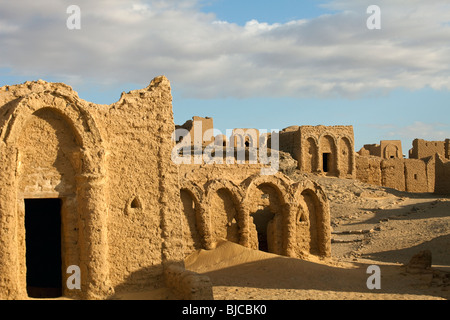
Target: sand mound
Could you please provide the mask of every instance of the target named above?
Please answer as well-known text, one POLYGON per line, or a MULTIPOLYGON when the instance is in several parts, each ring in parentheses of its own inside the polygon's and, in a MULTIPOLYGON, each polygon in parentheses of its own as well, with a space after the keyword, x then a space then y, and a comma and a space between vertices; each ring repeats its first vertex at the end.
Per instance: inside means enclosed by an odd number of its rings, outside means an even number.
POLYGON ((382 289, 374 291, 367 288, 367 279, 371 276, 367 272, 367 268, 373 263, 369 260, 362 263, 342 263, 331 260, 327 261, 308 261, 278 256, 273 254, 252 250, 230 242, 222 242, 212 251, 201 250, 190 255, 185 261, 187 269, 209 276, 214 286, 214 297, 221 300, 232 299, 259 299, 266 300, 278 299, 282 300, 323 299, 441 299, 444 292, 440 290, 434 290, 429 285, 432 275, 414 275, 406 274, 403 266, 397 265, 375 263, 380 265, 382 276, 382 289))

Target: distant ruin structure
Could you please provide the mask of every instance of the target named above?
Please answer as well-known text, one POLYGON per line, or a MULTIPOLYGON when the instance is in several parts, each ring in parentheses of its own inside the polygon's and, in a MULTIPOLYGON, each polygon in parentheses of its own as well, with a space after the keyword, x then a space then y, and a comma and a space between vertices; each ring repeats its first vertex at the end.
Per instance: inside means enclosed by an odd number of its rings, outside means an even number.
POLYGON ((176 137, 176 142, 179 142, 187 137, 188 137, 191 145, 207 146, 215 142, 214 131, 214 123, 212 118, 208 117, 203 117, 195 116, 190 120, 186 121, 182 126, 176 126, 177 132, 183 133, 176 137))
POLYGON ((291 154, 298 162, 298 167, 301 172, 318 174, 343 178, 354 178, 356 174, 354 143, 354 134, 352 126, 293 126, 283 130, 279 133, 280 145, 280 150, 291 154))
POLYGON ((374 156, 379 157, 385 159, 402 159, 403 157, 402 149, 402 145, 400 140, 382 140, 379 144, 365 145, 358 153, 359 155, 366 156, 371 155, 369 156, 374 156))
POLYGON ((405 191, 415 193, 427 193, 450 194, 450 189, 445 179, 448 172, 448 167, 446 164, 450 157, 448 157, 448 146, 449 139, 442 141, 428 141, 421 139, 415 139, 413 142, 413 148, 409 150, 409 158, 398 157, 394 153, 400 154, 401 146, 400 141, 383 141, 378 145, 365 145, 358 153, 356 157, 357 171, 357 179, 364 182, 395 189, 401 191, 405 191))
POLYGON ((231 144, 236 148, 259 148, 260 140, 260 133, 258 129, 255 129, 243 128, 241 129, 233 129, 232 134, 230 138, 231 144))

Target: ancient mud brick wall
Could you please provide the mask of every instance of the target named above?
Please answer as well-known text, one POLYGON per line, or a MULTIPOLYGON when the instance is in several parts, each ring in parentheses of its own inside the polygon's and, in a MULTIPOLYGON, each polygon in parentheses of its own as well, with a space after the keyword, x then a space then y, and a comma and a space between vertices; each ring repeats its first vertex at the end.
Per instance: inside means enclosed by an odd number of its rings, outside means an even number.
POLYGON ((260 174, 260 168, 249 165, 221 166, 202 166, 180 165, 181 193, 183 208, 183 240, 186 244, 185 256, 198 249, 212 249, 218 241, 227 240, 247 247, 287 256, 300 257, 311 254, 321 256, 329 256, 331 251, 329 207, 327 199, 322 189, 316 184, 310 181, 294 183, 282 173, 264 176, 260 174))
POLYGON ((382 185, 381 178, 381 163, 382 159, 378 157, 370 156, 363 156, 357 155, 355 159, 356 161, 356 179, 363 182, 370 184, 381 186, 382 185))
POLYGON ((153 80, 148 88, 123 94, 118 102, 110 106, 109 112, 104 114, 103 122, 107 128, 110 153, 108 165, 109 178, 110 232, 111 280, 113 285, 123 287, 134 286, 139 287, 157 285, 162 273, 162 263, 181 260, 182 253, 181 231, 179 213, 180 208, 178 182, 178 169, 171 159, 171 154, 174 144, 172 137, 175 128, 173 118, 171 89, 169 81, 163 76, 153 80))
POLYGON ((164 272, 164 275, 166 286, 171 289, 178 299, 187 300, 213 300, 213 288, 210 279, 207 277, 188 270, 178 264, 169 264, 164 272))
POLYGON ((428 187, 428 191, 427 192, 433 193, 435 190, 436 170, 436 156, 426 158, 422 159, 424 161, 426 168, 427 183, 428 187))
POLYGON ((399 158, 402 159, 403 157, 401 141, 399 140, 382 140, 380 143, 380 156, 385 159, 399 158))
POLYGON ((236 148, 244 148, 246 147, 259 148, 260 138, 260 133, 258 129, 248 128, 235 128, 237 129, 233 129, 231 137, 230 136, 231 145, 235 147, 236 148))
POLYGON ((438 156, 435 163, 436 167, 435 193, 440 194, 450 195, 450 161, 446 160, 439 156, 438 156))
POLYGON ((299 126, 294 126, 283 129, 279 134, 279 150, 288 153, 294 158, 300 153, 300 139, 299 126))
POLYGON ((404 159, 405 173, 405 189, 407 192, 418 193, 424 193, 428 192, 428 183, 427 170, 425 161, 420 160, 416 159, 404 159))
POLYGON ((409 158, 416 159, 422 159, 427 157, 434 156, 436 153, 442 155, 440 156, 445 157, 445 141, 428 141, 421 139, 415 139, 413 142, 413 148, 409 152, 409 158))
POLYGON ((419 193, 434 192, 435 182, 435 157, 430 157, 422 159, 382 159, 378 157, 368 156, 362 156, 358 155, 356 158, 357 170, 357 179, 363 182, 395 189, 401 191, 405 191, 415 193, 419 193))
POLYGON ((450 160, 450 139, 446 139, 445 142, 445 158, 449 160, 450 160))
POLYGON ((384 159, 399 158, 403 158, 401 142, 400 140, 383 140, 378 144, 365 145, 358 153, 359 155, 364 156, 374 156, 379 157, 384 159))
POLYGON ((195 116, 191 119, 193 120, 189 120, 181 126, 176 125, 176 129, 184 129, 189 136, 191 145, 195 145, 204 146, 209 145, 215 141, 214 133, 213 131, 214 127, 213 118, 206 117, 206 118, 195 116))
POLYGON ((335 126, 331 127, 321 126, 302 126, 299 128, 300 138, 300 147, 295 158, 299 164, 299 169, 303 172, 316 173, 345 178, 354 178, 356 175, 356 165, 354 147, 354 135, 352 126, 335 126))
POLYGON ((24 200, 30 198, 61 198, 62 256, 63 284, 66 276, 65 271, 70 264, 81 268, 81 290, 69 290, 64 286, 64 295, 75 298, 100 299, 132 287, 150 287, 162 285, 163 264, 173 261, 182 261, 183 255, 177 166, 171 161, 171 152, 174 145, 171 138, 174 131, 170 84, 165 77, 154 78, 148 88, 123 94, 119 101, 109 106, 90 103, 81 99, 69 86, 38 81, 0 88, 0 281, 0 298, 14 299, 27 297, 24 218, 26 211, 24 200))
POLYGON ((358 150, 358 154, 362 156, 372 156, 381 157, 381 146, 378 144, 370 144, 362 146, 364 147, 359 151, 358 150))
POLYGON ((381 181, 383 186, 401 191, 405 191, 406 189, 405 180, 405 176, 404 163, 403 159, 386 159, 381 161, 381 181))

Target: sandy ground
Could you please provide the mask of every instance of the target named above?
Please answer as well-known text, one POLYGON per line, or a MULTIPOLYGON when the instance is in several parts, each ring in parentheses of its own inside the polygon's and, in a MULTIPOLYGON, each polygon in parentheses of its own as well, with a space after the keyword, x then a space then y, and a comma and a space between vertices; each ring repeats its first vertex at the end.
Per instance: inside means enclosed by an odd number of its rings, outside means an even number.
MULTIPOLYGON (((330 201, 332 233, 332 258, 324 260, 312 257, 308 261, 279 256, 259 251, 251 250, 230 242, 223 241, 212 251, 201 250, 190 255, 185 262, 187 269, 209 276, 213 284, 214 299, 219 300, 440 300, 450 298, 450 197, 440 197, 430 194, 410 194, 375 186, 368 185, 357 181, 302 175, 294 172, 291 176, 294 180, 306 177, 318 181, 326 191, 330 201), (423 273, 407 273, 404 265, 408 263, 413 255, 427 249, 432 252, 432 269, 423 273), (368 290, 367 281, 371 274, 366 273, 370 265, 379 265, 381 273, 381 289, 368 290)), ((156 291, 129 293, 117 298, 128 299, 174 299, 170 292, 164 289, 156 291)))

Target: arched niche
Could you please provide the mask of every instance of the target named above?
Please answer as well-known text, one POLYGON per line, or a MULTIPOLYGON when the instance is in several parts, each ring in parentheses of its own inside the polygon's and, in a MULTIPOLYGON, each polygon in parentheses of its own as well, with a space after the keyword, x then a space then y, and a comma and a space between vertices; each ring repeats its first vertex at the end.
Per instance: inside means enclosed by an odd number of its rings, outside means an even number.
POLYGON ((239 187, 230 181, 224 180, 215 180, 207 184, 206 189, 206 200, 205 209, 206 215, 205 219, 209 222, 206 227, 205 236, 205 240, 207 247, 214 248, 216 243, 222 240, 233 242, 240 244, 242 243, 242 235, 244 228, 244 224, 241 205, 242 195, 239 187))
POLYGON ((194 251, 205 248, 204 244, 204 240, 202 236, 204 233, 203 229, 204 225, 202 214, 203 211, 201 207, 201 196, 199 196, 197 190, 192 190, 192 188, 182 187, 180 191, 180 196, 182 208, 183 238, 185 257, 194 251))
POLYGON ((354 160, 354 153, 352 145, 349 139, 345 137, 344 137, 340 139, 340 154, 339 152, 340 160, 340 171, 342 175, 346 176, 350 176, 353 174, 354 160))
POLYGON ((0 241, 3 245, 0 255, 0 271, 8 284, 5 288, 0 283, 0 295, 18 298, 27 297, 26 265, 23 218, 25 214, 25 198, 44 199, 61 199, 62 231, 69 238, 67 246, 63 247, 62 268, 73 261, 81 269, 81 289, 69 294, 80 298, 97 299, 113 294, 113 290, 109 283, 109 273, 107 231, 107 200, 104 193, 106 167, 105 152, 100 132, 93 118, 85 107, 76 97, 47 93, 32 93, 10 105, 13 110, 8 118, 4 120, 0 137, 0 150, 2 166, 0 198, 9 200, 0 207, 0 219, 7 222, 6 227, 16 231, 15 235, 0 234, 0 241), (25 142, 31 133, 41 137, 34 148, 25 142), (42 171, 35 171, 41 163, 44 167, 42 171), (29 165, 32 158, 36 159, 35 165, 29 165), (41 158, 35 155, 42 153, 41 158), (36 189, 32 186, 33 179, 36 189))

